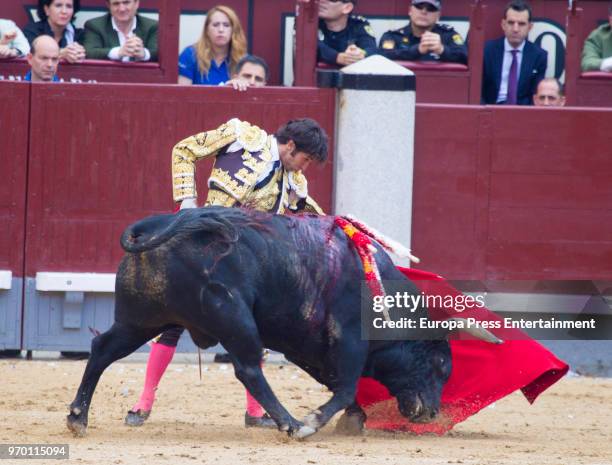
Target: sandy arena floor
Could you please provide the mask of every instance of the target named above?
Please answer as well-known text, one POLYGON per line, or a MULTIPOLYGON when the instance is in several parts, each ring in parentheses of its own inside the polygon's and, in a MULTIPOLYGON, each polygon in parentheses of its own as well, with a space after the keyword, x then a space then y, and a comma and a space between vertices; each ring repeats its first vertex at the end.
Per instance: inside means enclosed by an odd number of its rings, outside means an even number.
MULTIPOLYGON (((243 424, 243 391, 229 365, 205 364, 202 382, 198 376, 198 366, 192 363, 173 363, 161 386, 152 416, 143 428, 131 428, 123 425, 124 414, 135 400, 144 375, 144 361, 117 362, 103 375, 93 400, 87 437, 79 439, 72 437, 65 425, 67 406, 73 399, 85 366, 85 361, 43 360, 0 360, 0 443, 70 443, 70 464, 210 464, 219 465, 240 464, 386 464, 458 464, 567 465, 571 464, 612 465, 612 379, 566 378, 550 389, 531 407, 521 395, 516 393, 491 406, 458 426, 446 436, 420 436, 371 431, 358 438, 335 435, 332 424, 304 442, 290 440, 281 432, 244 429, 243 424)), ((328 398, 329 394, 303 372, 291 365, 268 364, 265 368, 266 376, 285 405, 299 418, 328 398)), ((58 464, 57 460, 20 460, 11 463, 58 464)))

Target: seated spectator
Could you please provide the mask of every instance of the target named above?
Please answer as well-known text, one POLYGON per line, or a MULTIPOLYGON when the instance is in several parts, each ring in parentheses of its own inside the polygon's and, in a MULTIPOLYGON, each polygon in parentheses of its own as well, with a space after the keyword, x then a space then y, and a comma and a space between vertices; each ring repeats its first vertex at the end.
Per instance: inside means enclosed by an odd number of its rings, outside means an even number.
POLYGON ((60 47, 60 59, 70 63, 75 63, 81 61, 85 58, 85 48, 81 45, 83 30, 75 28, 72 22, 75 14, 80 10, 80 0, 38 0, 37 10, 39 21, 35 22, 30 22, 24 29, 24 33, 31 45, 38 36, 47 35, 53 37, 60 47))
POLYGON ((235 72, 232 76, 232 79, 224 83, 228 86, 232 86, 235 90, 244 91, 251 87, 262 87, 266 85, 269 77, 269 69, 267 63, 260 57, 253 55, 246 55, 237 63, 235 72))
POLYGON ((526 39, 533 25, 531 21, 531 7, 524 0, 514 0, 506 5, 501 25, 505 36, 498 39, 487 41, 484 48, 482 90, 481 99, 482 103, 491 104, 531 105, 538 83, 544 78, 547 65, 547 52, 526 39))
POLYGON ((317 54, 317 60, 328 64, 345 66, 356 62, 371 54, 376 54, 376 42, 373 31, 368 21, 360 16, 351 15, 357 0, 319 0, 319 36, 317 54))
POLYGON ((200 39, 194 44, 185 48, 179 56, 179 72, 178 83, 185 85, 216 85, 223 84, 230 79, 231 70, 235 68, 239 60, 247 53, 247 42, 240 22, 234 10, 226 6, 218 5, 209 10, 203 27, 200 39))
POLYGON ((12 20, 0 19, 0 59, 6 59, 20 57, 24 57, 30 52, 30 46, 27 39, 22 32, 12 20))
POLYGON ((533 96, 533 102, 535 106, 540 106, 561 107, 565 105, 565 98, 562 85, 558 79, 550 77, 552 78, 546 78, 539 82, 536 92, 533 96))
POLYGON ((583 71, 597 71, 612 72, 612 0, 608 7, 608 23, 604 24, 592 31, 585 42, 582 54, 582 59, 581 66, 583 71))
POLYGON ((31 47, 31 51, 27 56, 27 60, 31 68, 24 78, 24 81, 37 82, 56 82, 60 80, 56 75, 58 67, 60 50, 58 44, 55 39, 47 35, 42 35, 33 40, 31 47))
POLYGON ((107 59, 126 62, 131 61, 156 61, 158 53, 158 22, 138 14, 139 0, 106 0, 110 11, 106 15, 88 20, 85 24, 84 45, 86 50, 87 58, 96 59, 107 59))
POLYGON ((384 33, 379 44, 379 53, 392 60, 453 62, 467 65, 467 48, 460 34, 448 25, 438 24, 441 13, 441 0, 412 0, 409 12, 410 22, 404 28, 384 33))

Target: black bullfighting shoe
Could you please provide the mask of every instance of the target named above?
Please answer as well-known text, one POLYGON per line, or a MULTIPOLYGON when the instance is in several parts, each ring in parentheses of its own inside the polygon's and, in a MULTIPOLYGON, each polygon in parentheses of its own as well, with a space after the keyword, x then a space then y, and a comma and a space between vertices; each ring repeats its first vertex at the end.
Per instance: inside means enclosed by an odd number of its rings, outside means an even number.
POLYGON ((125 418, 125 424, 129 426, 142 426, 147 419, 150 415, 151 411, 145 411, 138 409, 140 410, 134 411, 130 410, 125 418))
POLYGON ((275 422, 266 412, 263 416, 259 417, 249 415, 248 412, 245 412, 245 427, 274 428, 278 428, 275 422))

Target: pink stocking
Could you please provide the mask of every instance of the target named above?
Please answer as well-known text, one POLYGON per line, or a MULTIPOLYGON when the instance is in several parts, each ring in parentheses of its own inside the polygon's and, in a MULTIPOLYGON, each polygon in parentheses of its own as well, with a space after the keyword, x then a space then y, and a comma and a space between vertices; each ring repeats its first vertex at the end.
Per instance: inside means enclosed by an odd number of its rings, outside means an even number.
POLYGON ((148 359, 145 378, 145 385, 139 400, 131 410, 135 412, 139 410, 146 411, 150 411, 155 400, 155 392, 161 379, 177 348, 158 343, 153 343, 151 349, 150 354, 148 359))

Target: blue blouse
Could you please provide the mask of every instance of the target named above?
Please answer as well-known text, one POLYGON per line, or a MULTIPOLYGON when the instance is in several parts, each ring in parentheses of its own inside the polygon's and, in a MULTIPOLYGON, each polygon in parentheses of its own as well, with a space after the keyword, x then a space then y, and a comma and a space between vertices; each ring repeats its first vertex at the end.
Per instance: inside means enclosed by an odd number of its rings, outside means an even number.
POLYGON ((214 60, 211 60, 210 67, 207 75, 203 75, 199 70, 195 48, 193 45, 185 48, 179 57, 178 69, 179 75, 191 79, 193 84, 198 85, 217 85, 230 80, 228 60, 223 61, 219 67, 214 60))

